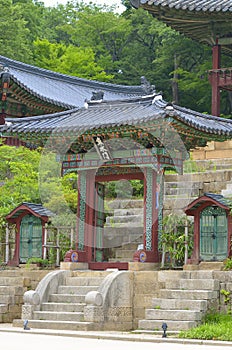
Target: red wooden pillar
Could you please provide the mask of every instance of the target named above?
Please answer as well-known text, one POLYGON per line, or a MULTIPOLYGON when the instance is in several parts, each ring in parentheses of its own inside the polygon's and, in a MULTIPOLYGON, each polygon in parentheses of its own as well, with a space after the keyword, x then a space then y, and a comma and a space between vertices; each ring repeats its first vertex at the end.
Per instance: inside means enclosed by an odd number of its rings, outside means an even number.
POLYGON ((146 252, 147 257, 146 262, 159 262, 158 241, 158 208, 159 206, 157 202, 158 198, 157 193, 157 179, 156 172, 151 168, 145 168, 144 185, 144 249, 146 252))
POLYGON ((232 216, 230 214, 230 209, 227 214, 228 218, 228 257, 231 257, 232 255, 232 243, 231 245, 232 241, 232 216))
POLYGON ((94 206, 95 184, 95 170, 89 170, 87 171, 80 171, 78 178, 78 197, 77 220, 77 245, 76 249, 78 250, 79 260, 81 262, 91 262, 92 260, 93 237, 94 217, 94 206))
MULTIPOLYGON (((214 71, 216 72, 212 72, 211 82, 212 86, 212 115, 217 116, 221 115, 220 114, 220 97, 219 78, 219 71, 214 71)), ((219 70, 220 68, 221 48, 221 46, 217 44, 214 47, 213 45, 212 54, 212 60, 213 70, 219 70)))
POLYGON ((19 264, 19 259, 20 241, 20 226, 21 220, 19 219, 17 220, 9 220, 9 222, 15 224, 15 246, 14 255, 13 257, 8 263, 9 266, 18 266, 19 264))
POLYGON ((88 172, 87 170, 86 183, 86 213, 85 234, 85 242, 87 254, 87 261, 89 262, 93 261, 93 251, 95 242, 94 241, 94 228, 95 224, 94 219, 95 215, 95 200, 94 202, 95 194, 95 170, 89 170, 88 172))

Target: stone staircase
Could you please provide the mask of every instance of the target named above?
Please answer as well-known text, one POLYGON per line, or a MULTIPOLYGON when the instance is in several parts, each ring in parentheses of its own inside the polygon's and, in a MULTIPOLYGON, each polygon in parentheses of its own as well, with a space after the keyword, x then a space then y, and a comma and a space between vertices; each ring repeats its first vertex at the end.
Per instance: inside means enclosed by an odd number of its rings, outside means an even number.
POLYGON ((213 271, 195 271, 189 272, 179 272, 180 279, 173 271, 174 278, 168 278, 165 283, 165 288, 161 289, 160 292, 159 297, 152 299, 151 308, 145 310, 145 319, 139 321, 138 326, 139 330, 154 331, 160 331, 163 322, 166 322, 168 326, 168 331, 175 332, 188 329, 196 326, 201 322, 207 310, 211 307, 217 304, 219 297, 220 284, 218 280, 213 279, 213 271))
POLYGON ((14 318, 20 317, 21 311, 21 307, 23 300, 23 294, 27 289, 25 285, 25 281, 23 277, 19 274, 17 270, 1 270, 0 273, 0 323, 12 322, 14 318))
MULTIPOLYGON (((28 326, 32 328, 64 330, 81 330, 85 331, 90 330, 94 330, 94 323, 90 322, 84 322, 84 307, 86 306, 85 297, 88 292, 97 291, 106 276, 112 272, 104 271, 93 271, 88 270, 84 271, 73 271, 71 277, 66 277, 64 284, 58 286, 57 293, 50 294, 47 302, 42 303, 39 311, 34 311, 33 315, 33 319, 29 319, 28 326)), ((22 320, 13 320, 13 326, 17 327, 22 326, 22 320)))
POLYGON ((195 199, 202 195, 206 192, 210 192, 219 194, 222 191, 226 189, 227 185, 230 186, 232 178, 232 160, 225 164, 226 169, 208 170, 203 171, 205 172, 186 173, 182 175, 174 174, 169 174, 165 175, 164 192, 164 216, 173 213, 179 215, 184 215, 183 208, 185 207, 195 199))
POLYGON ((111 215, 106 218, 106 223, 104 227, 104 247, 112 249, 112 256, 109 260, 110 262, 121 261, 127 262, 129 261, 133 261, 133 254, 137 249, 138 245, 143 242, 143 216, 144 204, 143 199, 140 200, 131 199, 127 200, 115 200, 108 203, 111 215))

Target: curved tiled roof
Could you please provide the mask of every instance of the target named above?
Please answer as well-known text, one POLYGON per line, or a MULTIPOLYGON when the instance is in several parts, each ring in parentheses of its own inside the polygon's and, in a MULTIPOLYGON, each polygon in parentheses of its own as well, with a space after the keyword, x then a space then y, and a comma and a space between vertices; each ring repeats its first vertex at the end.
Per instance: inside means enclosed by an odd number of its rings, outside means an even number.
POLYGON ((231 198, 227 198, 222 195, 218 194, 210 193, 204 193, 204 195, 200 197, 199 197, 190 203, 188 205, 185 209, 184 207, 184 212, 188 214, 186 215, 193 215, 195 210, 201 206, 204 203, 210 201, 212 206, 212 204, 220 206, 226 209, 231 209, 232 203, 231 198))
POLYGON ((39 204, 27 202, 24 202, 22 203, 11 211, 7 216, 8 220, 10 218, 15 218, 21 215, 27 209, 29 209, 29 211, 35 213, 37 216, 42 217, 49 217, 54 216, 54 213, 52 212, 48 209, 42 206, 42 204, 39 204))
POLYGON ((155 94, 138 98, 132 98, 124 100, 97 102, 89 102, 87 108, 76 109, 56 114, 17 119, 7 118, 7 125, 1 126, 2 135, 9 135, 7 136, 17 135, 26 139, 28 135, 32 135, 39 137, 53 133, 77 133, 77 135, 83 133, 93 133, 100 129, 126 128, 126 126, 133 126, 137 128, 143 128, 143 130, 155 130, 158 124, 165 120, 177 130, 181 134, 189 135, 193 137, 202 137, 208 140, 213 139, 221 141, 228 139, 232 139, 232 120, 221 118, 199 113, 186 108, 167 104, 160 95, 155 94))
POLYGON ((232 54, 232 42, 227 39, 232 37, 232 0, 151 0, 131 0, 132 5, 136 8, 141 7, 147 10, 155 17, 170 26, 177 31, 195 40, 209 44, 213 46, 218 38, 220 44, 223 45, 223 49, 232 54))
POLYGON ((145 4, 157 6, 166 6, 170 8, 172 8, 193 11, 214 12, 218 12, 220 11, 225 12, 227 11, 232 12, 232 1, 230 0, 200 0, 202 1, 196 0, 140 0, 140 4, 145 4))
MULTIPOLYGON (((43 101, 68 109, 83 106, 85 99, 90 99, 94 90, 96 91, 100 90, 104 92, 104 99, 111 100, 133 96, 140 96, 145 93, 142 86, 127 86, 94 81, 89 80, 54 72, 23 63, 1 56, 0 57, 0 68, 3 67, 8 71, 12 80, 25 91, 31 95, 43 101)), ((4 71, 0 69, 0 78, 4 71)))

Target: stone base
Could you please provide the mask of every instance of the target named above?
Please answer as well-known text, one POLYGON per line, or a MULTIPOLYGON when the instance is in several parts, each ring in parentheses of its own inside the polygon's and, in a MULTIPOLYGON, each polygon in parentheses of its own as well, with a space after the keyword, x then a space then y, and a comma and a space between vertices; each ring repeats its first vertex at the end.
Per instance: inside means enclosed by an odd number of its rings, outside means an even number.
POLYGON ((60 265, 60 269, 63 270, 72 270, 70 271, 79 270, 88 270, 88 263, 76 262, 61 262, 60 265))
POLYGON ((186 271, 192 271, 199 270, 199 265, 197 264, 187 264, 183 266, 183 270, 186 271))
POLYGON ((199 270, 223 270, 224 265, 223 262, 201 262, 199 265, 199 270))
POLYGON ((145 263, 139 262, 129 262, 128 265, 128 270, 133 271, 150 271, 159 270, 160 268, 160 264, 158 263, 151 263, 143 262, 145 263))

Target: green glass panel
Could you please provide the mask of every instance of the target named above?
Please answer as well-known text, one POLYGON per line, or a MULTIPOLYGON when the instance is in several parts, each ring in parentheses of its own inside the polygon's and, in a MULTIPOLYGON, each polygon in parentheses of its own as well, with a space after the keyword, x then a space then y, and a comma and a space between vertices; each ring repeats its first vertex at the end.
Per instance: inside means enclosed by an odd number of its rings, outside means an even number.
POLYGON ((96 205, 95 218, 95 245, 94 250, 95 248, 95 260, 98 261, 102 261, 103 259, 102 249, 103 247, 103 242, 104 222, 104 185, 99 183, 96 183, 96 190, 95 207, 96 205))
POLYGON ((26 262, 28 258, 33 257, 41 257, 42 255, 42 226, 41 219, 32 215, 27 215, 25 216, 24 216, 21 222, 20 229, 20 262, 26 262))
POLYGON ((227 218, 226 211, 219 207, 211 206, 206 208, 201 212, 200 221, 200 258, 205 261, 221 261, 227 258, 228 244, 228 235, 227 218))

